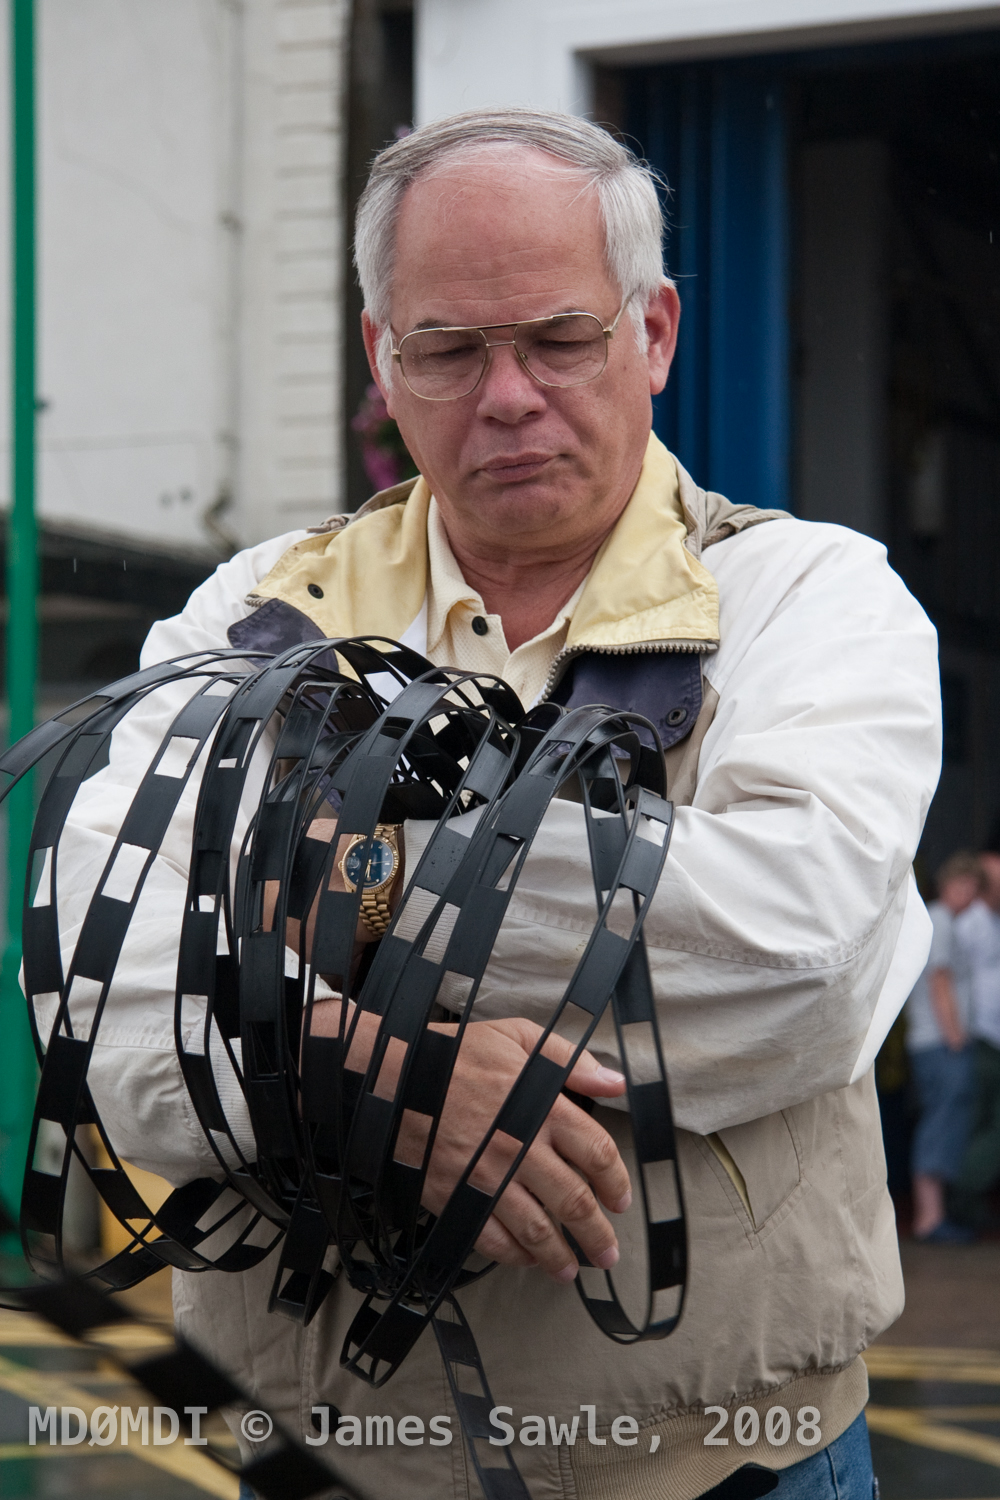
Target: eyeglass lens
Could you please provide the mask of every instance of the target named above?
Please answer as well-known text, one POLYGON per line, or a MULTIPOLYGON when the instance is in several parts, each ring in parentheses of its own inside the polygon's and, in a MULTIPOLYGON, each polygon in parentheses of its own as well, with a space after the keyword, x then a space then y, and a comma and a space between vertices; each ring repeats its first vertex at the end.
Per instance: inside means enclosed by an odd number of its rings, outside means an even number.
MULTIPOLYGON (((600 319, 591 314, 571 314, 515 327, 514 344, 523 363, 538 381, 549 386, 564 387, 585 383, 602 373, 607 359, 607 342, 600 319)), ((416 331, 403 338, 399 348, 401 372, 412 392, 430 399, 456 399, 473 391, 483 374, 491 342, 480 329, 433 329, 416 331)))

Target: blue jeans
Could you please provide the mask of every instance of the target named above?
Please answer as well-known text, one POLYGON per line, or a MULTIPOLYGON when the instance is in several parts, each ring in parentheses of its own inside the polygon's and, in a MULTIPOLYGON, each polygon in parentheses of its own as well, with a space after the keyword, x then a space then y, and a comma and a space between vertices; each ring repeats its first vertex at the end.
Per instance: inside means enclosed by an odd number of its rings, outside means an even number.
POLYGON ((824 1449, 781 1472, 778 1487, 771 1493, 775 1500, 872 1500, 877 1495, 866 1423, 863 1411, 841 1436, 824 1449))
MULTIPOLYGON (((873 1474, 868 1432, 862 1412, 846 1431, 828 1447, 781 1472, 779 1484, 771 1494, 778 1500, 876 1500, 877 1493, 873 1474)), ((254 1500, 253 1491, 241 1481, 240 1500, 254 1500)))
POLYGON ((971 1044, 955 1052, 945 1046, 926 1048, 911 1053, 909 1058, 919 1102, 920 1114, 913 1141, 911 1166, 914 1173, 927 1174, 952 1182, 961 1167, 972 1120, 973 1092, 973 1048, 971 1044))

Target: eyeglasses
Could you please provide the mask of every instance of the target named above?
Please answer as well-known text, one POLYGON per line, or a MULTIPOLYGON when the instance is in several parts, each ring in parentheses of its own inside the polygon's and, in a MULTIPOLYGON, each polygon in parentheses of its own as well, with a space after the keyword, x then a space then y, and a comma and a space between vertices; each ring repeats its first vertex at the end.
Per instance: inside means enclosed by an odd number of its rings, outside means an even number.
POLYGON ((607 365, 609 342, 630 299, 626 297, 611 325, 606 327, 594 313, 574 312, 519 322, 475 327, 445 327, 416 330, 404 336, 392 352, 407 387, 414 395, 429 401, 453 401, 473 393, 487 369, 493 348, 512 346, 522 366, 533 379, 543 386, 567 388, 585 384, 599 377, 607 365), (489 341, 486 334, 501 328, 514 328, 513 339, 489 341))

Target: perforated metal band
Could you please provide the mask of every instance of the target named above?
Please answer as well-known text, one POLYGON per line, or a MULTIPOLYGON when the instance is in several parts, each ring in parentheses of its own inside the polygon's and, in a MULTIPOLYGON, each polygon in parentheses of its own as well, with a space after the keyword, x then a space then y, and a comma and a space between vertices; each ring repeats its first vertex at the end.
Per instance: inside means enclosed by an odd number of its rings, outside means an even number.
POLYGON ((669 1095, 641 927, 667 854, 672 819, 654 727, 638 715, 597 707, 524 711, 512 691, 498 679, 438 669, 397 643, 374 639, 311 643, 254 663, 234 652, 212 652, 138 673, 38 729, 0 759, 10 785, 47 754, 53 761, 32 838, 33 868, 42 871, 42 900, 27 893, 23 917, 27 998, 59 994, 56 1021, 45 1041, 35 1032, 42 1072, 31 1150, 43 1119, 62 1127, 66 1143, 60 1178, 28 1166, 21 1212, 26 1254, 49 1275, 62 1273, 62 1200, 74 1151, 131 1240, 127 1249, 88 1275, 106 1287, 128 1287, 166 1262, 188 1269, 246 1270, 282 1241, 271 1309, 308 1322, 330 1287, 323 1257, 335 1242, 352 1286, 367 1294, 344 1343, 343 1363, 371 1384, 388 1380, 429 1322, 438 1338, 475 1469, 489 1500, 528 1495, 508 1451, 483 1445, 481 1402, 493 1400, 455 1291, 482 1273, 467 1267, 472 1248, 610 1003, 623 1059, 646 1219, 648 1293, 643 1318, 627 1315, 611 1275, 582 1264, 577 1286, 590 1315, 608 1336, 623 1343, 669 1335, 680 1317, 686 1272, 686 1236, 669 1095), (457 1057, 504 914, 551 799, 570 787, 582 804, 594 881, 596 920, 583 954, 540 1039, 439 1216, 420 1204, 434 1138, 457 1057), (184 1081, 224 1180, 200 1179, 176 1191, 156 1213, 143 1203, 119 1161, 87 1088, 87 1072, 124 942, 150 869, 187 785, 200 776, 178 960, 174 1036, 184 1081), (58 913, 58 850, 65 818, 83 781, 101 763, 111 732, 151 694, 181 682, 192 689, 133 797, 63 974, 58 913), (438 820, 387 934, 354 972, 354 947, 364 891, 331 890, 329 880, 347 839, 362 839, 366 860, 378 825, 414 817, 438 820), (224 1058, 240 1084, 253 1128, 255 1157, 249 1160, 223 1107, 213 1061, 224 1058), (477 1165, 498 1130, 520 1144, 508 1171, 489 1193, 471 1182, 477 1165), (419 1167, 394 1160, 403 1110, 431 1118, 427 1148, 419 1167), (312 1033, 319 977, 344 997, 337 1036, 312 1033), (362 1016, 377 1017, 377 1036, 363 1074, 346 1064, 362 1016), (231 852, 237 821, 251 791, 251 772, 264 781, 230 884, 231 852), (90 1169, 75 1139, 78 1127, 94 1123, 113 1165, 90 1169), (542 1055, 546 1040, 573 1017, 573 1058, 562 1068, 542 1055), (127 901, 112 874, 124 846, 145 852, 127 901), (654 1041, 652 1071, 635 1078, 631 1061, 633 1028, 654 1041), (375 1088, 390 1043, 403 1059, 392 1099, 375 1088), (439 1001, 460 1014, 455 1036, 432 1028, 439 1001), (288 922, 301 924, 304 952, 290 966, 286 952, 288 922), (310 835, 317 815, 337 816, 336 838, 326 842, 310 835), (473 1398, 454 1376, 460 1364, 475 1371, 482 1393, 473 1398), (477 827, 466 837, 452 819, 478 808, 477 827))

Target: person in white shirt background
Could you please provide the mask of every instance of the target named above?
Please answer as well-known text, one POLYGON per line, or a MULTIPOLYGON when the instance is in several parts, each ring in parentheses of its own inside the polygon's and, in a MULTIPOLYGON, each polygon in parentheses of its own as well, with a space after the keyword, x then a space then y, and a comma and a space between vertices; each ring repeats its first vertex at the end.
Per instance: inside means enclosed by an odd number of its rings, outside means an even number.
POLYGON ((972 1015, 972 970, 968 952, 957 933, 957 918, 977 904, 987 888, 986 874, 974 854, 958 852, 941 867, 936 882, 938 897, 928 908, 935 929, 928 961, 906 1004, 907 1047, 920 1110, 911 1150, 914 1203, 913 1235, 920 1241, 934 1243, 966 1242, 973 1237, 970 1229, 953 1223, 946 1217, 945 1191, 962 1166, 971 1123, 973 1094, 973 1044, 969 1038, 972 1015))
POLYGON ((982 899, 974 901, 955 922, 955 934, 971 965, 973 1061, 974 1076, 972 1120, 964 1158, 954 1183, 952 1197, 954 1218, 975 1230, 991 1226, 989 1195, 1000 1180, 1000 852, 988 851, 979 856, 986 883, 982 899))

